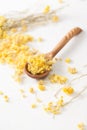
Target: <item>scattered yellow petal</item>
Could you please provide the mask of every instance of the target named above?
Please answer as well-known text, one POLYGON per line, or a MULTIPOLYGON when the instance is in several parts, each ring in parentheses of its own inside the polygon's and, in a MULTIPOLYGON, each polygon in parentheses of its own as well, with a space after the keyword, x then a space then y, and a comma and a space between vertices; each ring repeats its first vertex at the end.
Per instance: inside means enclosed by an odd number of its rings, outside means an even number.
POLYGON ((2 27, 6 21, 6 18, 4 16, 0 16, 0 27, 2 27))
POLYGON ((27 25, 23 25, 21 31, 23 32, 27 31, 28 28, 27 25))
POLYGON ((59 21, 59 17, 57 16, 53 16, 52 19, 53 22, 58 22, 59 21))
POLYGON ((13 33, 17 32, 17 28, 12 28, 11 31, 13 33))
POLYGON ((36 108, 38 106, 36 104, 32 104, 31 106, 32 108, 36 108))
POLYGON ((65 61, 66 63, 70 63, 71 61, 71 59, 70 58, 66 58, 65 61))
POLYGON ((70 86, 65 86, 67 87, 63 87, 62 90, 62 91, 68 95, 70 95, 74 93, 74 89, 70 86))
POLYGON ((10 101, 9 100, 9 97, 7 95, 3 95, 5 96, 3 97, 6 102, 10 101))
POLYGON ((43 85, 44 83, 44 81, 43 80, 39 80, 38 83, 39 85, 43 85))
POLYGON ((61 108, 58 103, 54 102, 50 102, 45 106, 43 108, 44 110, 49 113, 56 115, 60 113, 60 108, 61 108))
POLYGON ((80 129, 78 130, 86 130, 84 128, 84 126, 85 128, 84 123, 80 123, 76 126, 80 129))
POLYGON ((26 21, 24 19, 22 20, 21 21, 21 26, 25 25, 26 21))
POLYGON ((42 91, 45 91, 46 89, 47 88, 43 85, 38 85, 38 89, 42 91))
POLYGON ((45 13, 45 14, 49 12, 50 10, 50 6, 48 4, 44 9, 43 13, 45 13))
POLYGON ((62 84, 66 83, 67 79, 65 76, 57 75, 58 74, 53 74, 51 75, 50 75, 49 79, 51 83, 57 83, 62 84))
POLYGON ((29 87, 29 92, 33 94, 35 93, 34 88, 32 86, 30 89, 29 87))
POLYGON ((58 104, 61 108, 64 104, 63 96, 61 96, 57 103, 58 103, 58 104))
POLYGON ((77 69, 75 68, 68 67, 68 72, 71 74, 76 74, 77 73, 77 69))

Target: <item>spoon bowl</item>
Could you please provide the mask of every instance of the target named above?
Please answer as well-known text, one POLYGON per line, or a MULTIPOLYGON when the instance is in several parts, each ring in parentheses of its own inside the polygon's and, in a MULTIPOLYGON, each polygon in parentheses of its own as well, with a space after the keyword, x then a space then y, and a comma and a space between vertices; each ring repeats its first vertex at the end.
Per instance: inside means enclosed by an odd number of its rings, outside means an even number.
POLYGON ((37 79, 41 79, 46 77, 49 73, 51 71, 47 71, 41 74, 37 74, 35 75, 29 72, 28 69, 28 63, 26 63, 25 68, 25 72, 29 77, 37 79))
MULTIPOLYGON (((75 36, 79 34, 81 31, 82 33, 82 29, 78 27, 74 27, 76 28, 71 29, 60 41, 52 50, 53 51, 48 52, 50 53, 45 54, 45 58, 49 59, 49 60, 53 58, 66 44, 75 36)), ((26 63, 25 68, 25 73, 30 77, 37 79, 45 78, 49 73, 51 71, 45 71, 44 73, 40 74, 35 74, 35 75, 30 72, 29 73, 28 66, 29 63, 26 63)))

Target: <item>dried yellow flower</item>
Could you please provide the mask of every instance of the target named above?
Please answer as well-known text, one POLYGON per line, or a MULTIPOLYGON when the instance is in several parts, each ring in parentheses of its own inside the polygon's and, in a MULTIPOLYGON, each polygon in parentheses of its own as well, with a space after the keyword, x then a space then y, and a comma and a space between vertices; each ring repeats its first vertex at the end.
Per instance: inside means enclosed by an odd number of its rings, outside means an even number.
POLYGON ((5 102, 8 102, 9 101, 9 97, 7 95, 4 95, 3 99, 4 97, 5 102))
MULTIPOLYGON (((21 80, 20 74, 15 74, 14 73, 13 78, 16 82, 21 83, 22 79, 21 80)), ((11 64, 11 61, 10 62, 11 64)))
POLYGON ((76 74, 77 73, 77 69, 76 68, 72 68, 70 67, 68 68, 68 72, 72 74, 76 74))
POLYGON ((28 28, 27 25, 23 25, 21 30, 22 32, 26 32, 28 28))
POLYGON ((50 74, 49 80, 53 83, 57 83, 62 84, 66 83, 67 79, 65 76, 58 75, 56 74, 52 74, 51 76, 50 74))
POLYGON ((32 108, 36 108, 38 106, 36 104, 32 104, 31 106, 32 108))
POLYGON ((61 96, 57 103, 58 103, 58 106, 62 107, 64 104, 63 96, 61 96))
POLYGON ((65 61, 66 63, 70 63, 71 61, 71 59, 70 58, 66 58, 65 61))
POLYGON ((52 17, 52 21, 54 22, 58 22, 59 21, 59 17, 55 15, 55 16, 52 17))
POLYGON ((70 86, 65 86, 67 87, 63 87, 62 90, 65 94, 70 95, 74 93, 74 89, 70 86))
POLYGON ((49 102, 45 107, 44 105, 44 110, 47 112, 55 115, 60 114, 60 108, 61 108, 58 103, 53 102, 49 102))
POLYGON ((17 28, 12 28, 11 31, 12 33, 16 33, 17 32, 17 28))
POLYGON ((44 85, 40 85, 39 83, 38 88, 39 90, 44 91, 46 90, 46 87, 44 85))
POLYGON ((39 80, 38 83, 39 85, 43 85, 44 83, 44 81, 43 80, 39 80))
POLYGON ((13 66, 14 70, 15 68, 15 73, 13 77, 16 80, 14 81, 21 82, 21 75, 23 74, 25 65, 28 61, 30 55, 32 55, 36 52, 32 50, 32 52, 30 49, 26 44, 29 42, 33 41, 33 37, 31 35, 27 35, 19 33, 17 33, 15 28, 13 28, 9 31, 13 31, 13 33, 11 32, 12 33, 8 33, 0 28, 0 37, 2 40, 1 39, 0 50, 0 63, 6 63, 12 66, 13 66))
POLYGON ((34 88, 32 86, 30 89, 29 87, 29 92, 33 94, 35 93, 34 88))
POLYGON ((4 16, 0 16, 0 27, 1 27, 5 24, 6 20, 6 18, 4 16))
POLYGON ((43 13, 45 13, 45 14, 49 12, 50 10, 50 6, 48 4, 44 9, 43 13))
POLYGON ((80 129, 78 130, 86 130, 84 128, 84 126, 85 128, 84 123, 79 123, 77 127, 80 129))

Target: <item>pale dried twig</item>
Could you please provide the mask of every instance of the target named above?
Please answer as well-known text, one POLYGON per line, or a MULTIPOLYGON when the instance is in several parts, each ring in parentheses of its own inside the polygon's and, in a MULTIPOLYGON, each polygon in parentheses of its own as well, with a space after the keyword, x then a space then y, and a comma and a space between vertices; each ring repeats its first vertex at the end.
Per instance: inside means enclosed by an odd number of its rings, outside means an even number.
POLYGON ((29 29, 33 27, 38 27, 38 25, 41 25, 46 24, 50 22, 52 22, 52 17, 56 15, 55 14, 63 9, 69 5, 64 5, 61 7, 51 11, 46 14, 42 13, 44 12, 39 13, 35 13, 34 15, 34 13, 30 14, 29 13, 28 9, 25 13, 25 11, 21 12, 13 12, 13 16, 12 13, 10 18, 9 16, 9 12, 7 15, 7 20, 3 27, 2 26, 3 29, 8 30, 12 28, 18 28, 19 26, 19 29, 22 25, 26 25, 29 26, 29 29))
POLYGON ((9 30, 10 29, 16 27, 14 28, 20 27, 24 25, 29 25, 27 26, 31 27, 35 25, 38 25, 45 24, 50 21, 55 14, 55 11, 52 11, 47 14, 41 13, 36 14, 32 14, 22 18, 17 18, 19 19, 15 18, 17 19, 13 18, 7 18, 7 20, 3 27, 3 29, 9 30))
POLYGON ((86 91, 87 87, 87 86, 83 88, 77 95, 72 98, 67 102, 64 104, 64 106, 69 104, 74 100, 79 97, 82 93, 86 91))

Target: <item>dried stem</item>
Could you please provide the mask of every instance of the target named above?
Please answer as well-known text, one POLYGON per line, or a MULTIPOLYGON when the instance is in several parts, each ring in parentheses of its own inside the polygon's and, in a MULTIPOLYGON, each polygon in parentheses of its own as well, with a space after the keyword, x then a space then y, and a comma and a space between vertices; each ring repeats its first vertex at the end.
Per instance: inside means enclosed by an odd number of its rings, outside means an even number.
POLYGON ((15 28, 20 27, 24 25, 30 26, 31 28, 31 26, 45 24, 50 21, 55 14, 55 11, 52 11, 47 14, 41 13, 28 15, 28 16, 18 19, 16 18, 17 19, 13 18, 8 18, 6 22, 3 27, 3 29, 7 29, 8 30, 15 27, 15 28))
POLYGON ((87 86, 85 87, 75 96, 67 102, 64 104, 64 106, 69 104, 74 100, 80 96, 87 88, 87 86))
MULTIPOLYGON (((77 95, 72 98, 67 102, 64 104, 64 106, 69 104, 83 93, 87 88, 87 86, 83 88, 77 95)), ((87 74, 82 74, 84 75, 80 75, 79 77, 74 78, 67 84, 68 86, 72 84, 71 83, 79 79, 83 78, 87 76, 87 74)), ((57 96, 61 91, 61 89, 58 89, 58 90, 55 94, 54 96, 57 98, 57 96)))
POLYGON ((87 74, 82 74, 84 75, 81 75, 78 77, 73 78, 71 81, 67 83, 67 86, 71 85, 71 83, 79 79, 83 78, 87 76, 87 74))
POLYGON ((32 28, 33 26, 36 27, 36 26, 46 24, 50 22, 51 20, 52 22, 52 18, 57 12, 58 11, 59 12, 60 11, 69 5, 64 5, 61 7, 56 9, 49 12, 50 13, 45 14, 42 12, 43 13, 29 14, 27 9, 27 12, 23 11, 24 12, 16 12, 11 16, 13 17, 9 17, 9 13, 7 16, 7 20, 3 27, 3 29, 8 30, 12 28, 18 28, 19 26, 19 29, 22 25, 26 25, 30 27, 28 28, 32 28), (17 16, 18 14, 18 18, 17 16))

